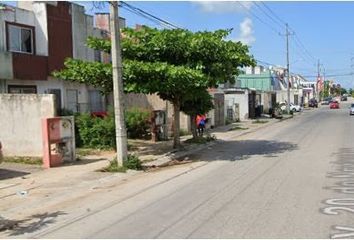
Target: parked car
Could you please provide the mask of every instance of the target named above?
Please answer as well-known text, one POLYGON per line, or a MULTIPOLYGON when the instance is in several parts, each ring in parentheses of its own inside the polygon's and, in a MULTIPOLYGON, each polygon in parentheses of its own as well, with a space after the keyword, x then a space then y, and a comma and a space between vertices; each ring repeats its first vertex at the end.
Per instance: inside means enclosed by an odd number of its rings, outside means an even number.
POLYGON ((354 103, 352 103, 349 109, 350 109, 349 113, 350 115, 354 115, 354 103))
MULTIPOLYGON (((290 110, 294 112, 296 111, 297 112, 301 111, 301 106, 293 104, 294 103, 290 103, 290 110)), ((287 108, 287 104, 288 103, 283 102, 279 103, 279 106, 282 111, 285 111, 287 108)))
POLYGON ((302 108, 301 107, 301 106, 293 104, 292 102, 290 105, 290 110, 294 112, 300 112, 302 108))
POLYGON ((347 96, 342 95, 344 96, 341 97, 341 101, 347 101, 347 96))
POLYGON ((338 101, 332 101, 329 106, 330 106, 330 109, 339 109, 339 105, 338 101))
POLYGON ((321 103, 321 105, 329 105, 332 100, 332 97, 326 97, 328 98, 324 98, 324 99, 321 103))
POLYGON ((318 108, 318 104, 317 100, 313 98, 314 99, 310 99, 308 105, 310 106, 308 107, 318 108))

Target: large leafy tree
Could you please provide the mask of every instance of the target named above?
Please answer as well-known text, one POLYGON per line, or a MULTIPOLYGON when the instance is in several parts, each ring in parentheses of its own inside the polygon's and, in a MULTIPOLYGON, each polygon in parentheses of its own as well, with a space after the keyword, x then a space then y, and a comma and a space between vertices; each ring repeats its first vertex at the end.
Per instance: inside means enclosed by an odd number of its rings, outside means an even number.
MULTIPOLYGON (((256 64, 254 60, 249 54, 247 46, 239 42, 226 41, 225 38, 231 30, 220 30, 213 32, 193 32, 181 29, 169 30, 159 30, 146 27, 135 29, 125 28, 122 33, 123 77, 124 87, 127 92, 144 93, 156 93, 163 99, 171 102, 174 107, 174 147, 179 147, 179 114, 183 101, 187 99, 193 99, 197 90, 213 87, 222 82, 234 81, 234 76, 240 74, 240 67, 256 64)), ((90 84, 96 87, 100 87, 106 93, 113 89, 111 64, 92 62, 86 62, 72 59, 68 59, 63 70, 53 73, 54 76, 67 80, 90 84)), ((87 44, 92 48, 110 53, 110 40, 100 39, 90 37, 87 44)))

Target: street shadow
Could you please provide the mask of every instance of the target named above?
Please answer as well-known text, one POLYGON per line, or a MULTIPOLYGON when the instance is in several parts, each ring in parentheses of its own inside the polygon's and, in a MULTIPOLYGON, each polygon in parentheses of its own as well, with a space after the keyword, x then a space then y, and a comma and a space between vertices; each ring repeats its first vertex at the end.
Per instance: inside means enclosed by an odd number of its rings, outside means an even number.
POLYGON ((188 156, 188 160, 210 161, 221 160, 228 161, 245 160, 253 156, 262 156, 268 158, 276 158, 279 154, 287 152, 297 150, 299 145, 288 142, 271 141, 263 140, 241 140, 239 141, 220 141, 215 145, 208 147, 207 149, 188 156))
POLYGON ((0 232, 10 231, 9 232, 9 236, 16 236, 21 235, 27 233, 32 233, 43 228, 44 227, 55 222, 55 218, 56 218, 61 215, 67 214, 61 211, 56 211, 58 212, 40 214, 36 214, 22 220, 14 220, 6 219, 0 216, 0 232))
POLYGON ((13 178, 24 176, 30 174, 29 172, 18 171, 14 170, 4 169, 0 169, 0 180, 3 180, 13 178))

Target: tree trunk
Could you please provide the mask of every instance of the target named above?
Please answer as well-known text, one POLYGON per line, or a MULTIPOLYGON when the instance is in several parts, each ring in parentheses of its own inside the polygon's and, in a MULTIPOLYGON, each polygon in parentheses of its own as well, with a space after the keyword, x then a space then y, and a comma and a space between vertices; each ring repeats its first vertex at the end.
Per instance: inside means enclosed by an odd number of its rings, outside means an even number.
POLYGON ((196 115, 192 114, 191 116, 190 114, 191 133, 192 131, 193 139, 197 138, 197 132, 196 119, 196 115))
POLYGON ((174 112, 174 121, 173 128, 174 134, 173 148, 175 149, 180 147, 180 104, 179 102, 175 102, 174 104, 173 102, 174 112))

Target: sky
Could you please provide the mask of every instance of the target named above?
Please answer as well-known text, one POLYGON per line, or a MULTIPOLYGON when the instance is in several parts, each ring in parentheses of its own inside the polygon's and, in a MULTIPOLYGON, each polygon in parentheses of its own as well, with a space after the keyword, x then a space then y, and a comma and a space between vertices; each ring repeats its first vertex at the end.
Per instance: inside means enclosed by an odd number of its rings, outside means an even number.
MULTIPOLYGON (((347 88, 354 88, 354 76, 350 75, 354 70, 354 33, 352 25, 354 21, 354 2, 293 2, 289 1, 283 2, 275 2, 267 1, 263 2, 209 1, 126 1, 126 2, 175 25, 192 31, 226 29, 234 29, 227 39, 242 42, 249 45, 251 54, 258 60, 262 61, 263 65, 269 64, 281 66, 286 66, 286 34, 285 22, 290 26, 289 46, 290 72, 304 75, 310 81, 315 81, 317 74, 317 64, 319 59, 321 75, 326 75, 326 79, 331 79, 347 88)), ((124 8, 120 8, 120 16, 126 18, 127 26, 134 27, 136 23, 161 28, 162 26, 128 11, 124 8)), ((109 12, 108 4, 101 4, 100 8, 94 7, 92 2, 75 2, 83 5, 89 15, 98 12, 109 12)))

